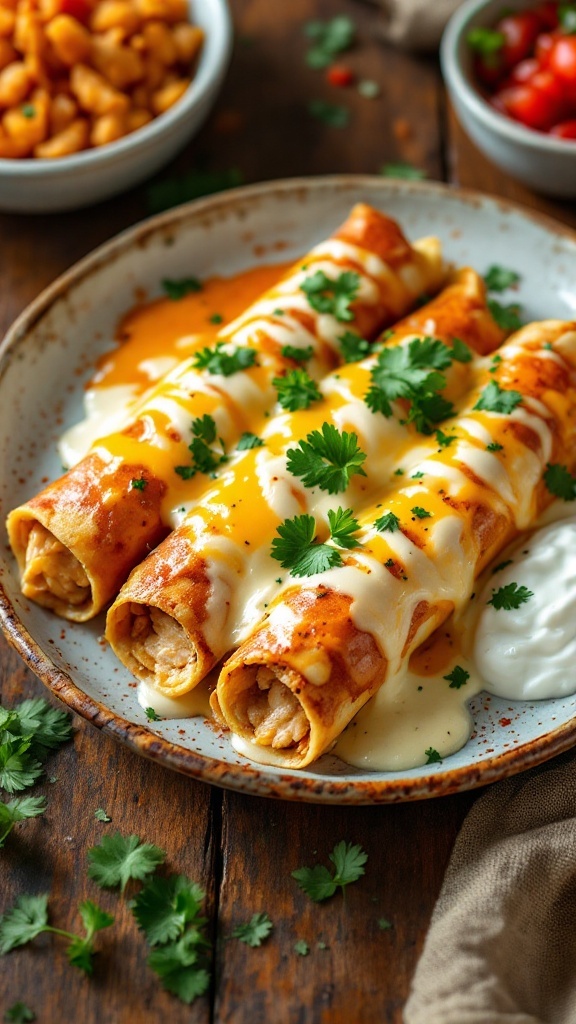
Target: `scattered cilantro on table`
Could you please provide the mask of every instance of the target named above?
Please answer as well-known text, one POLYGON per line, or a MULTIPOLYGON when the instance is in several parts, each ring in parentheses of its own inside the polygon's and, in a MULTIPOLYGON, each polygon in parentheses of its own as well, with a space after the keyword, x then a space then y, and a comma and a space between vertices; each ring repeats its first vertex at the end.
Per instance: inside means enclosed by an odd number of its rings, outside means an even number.
POLYGON ((103 823, 109 823, 113 819, 109 816, 103 808, 97 808, 94 813, 95 819, 103 823))
POLYGON ((24 797, 17 797, 7 803, 0 802, 0 848, 2 848, 7 837, 16 823, 38 816, 44 813, 46 809, 46 798, 43 796, 37 797, 28 796, 24 797))
POLYGON ((12 1024, 32 1024, 36 1019, 36 1015, 34 1011, 28 1007, 25 1003, 18 1001, 5 1011, 3 1020, 12 1024))
POLYGON ((365 874, 365 865, 368 858, 361 846, 342 841, 335 845, 329 857, 335 869, 333 875, 327 866, 317 864, 313 868, 303 867, 292 872, 292 876, 297 882, 300 888, 315 902, 321 902, 333 896, 339 887, 344 891, 347 885, 356 881, 365 874))
POLYGON ((4 955, 16 947, 27 944, 39 935, 46 932, 60 935, 70 940, 66 953, 70 963, 88 974, 93 974, 94 938, 97 932, 109 926, 114 922, 114 918, 88 899, 79 905, 79 911, 84 927, 85 935, 79 935, 48 925, 48 893, 34 896, 25 894, 19 897, 14 906, 0 918, 0 955, 4 955))
POLYGON ((237 926, 232 932, 232 936, 252 947, 259 947, 262 943, 270 934, 273 929, 273 923, 267 913, 264 912, 253 915, 249 922, 237 926))
POLYGON ((350 112, 347 107, 329 102, 322 99, 313 99, 308 104, 308 113, 317 120, 330 127, 340 128, 344 128, 348 126, 350 119, 350 112))
POLYGON ((70 715, 54 707, 42 698, 34 698, 21 702, 15 709, 9 710, 0 705, 0 787, 12 794, 20 791, 34 784, 43 773, 43 763, 51 751, 56 749, 71 737, 70 715))
POLYGON ((353 45, 355 38, 355 27, 353 21, 348 17, 340 15, 325 21, 317 20, 310 20, 304 24, 304 33, 312 43, 306 55, 306 63, 313 69, 320 70, 330 66, 335 56, 347 50, 353 45))
POLYGON ((118 831, 109 836, 105 836, 100 843, 88 850, 88 876, 102 888, 114 888, 120 885, 122 893, 130 879, 141 880, 154 871, 165 859, 165 851, 152 844, 144 843, 135 835, 124 837, 118 831))
POLYGON ((294 943, 294 950, 298 955, 303 956, 307 956, 310 952, 310 948, 308 943, 304 940, 300 939, 294 943))
POLYGON ((386 164, 381 167, 379 172, 382 176, 392 178, 408 180, 421 180, 427 177, 426 171, 422 169, 405 162, 392 162, 386 164))

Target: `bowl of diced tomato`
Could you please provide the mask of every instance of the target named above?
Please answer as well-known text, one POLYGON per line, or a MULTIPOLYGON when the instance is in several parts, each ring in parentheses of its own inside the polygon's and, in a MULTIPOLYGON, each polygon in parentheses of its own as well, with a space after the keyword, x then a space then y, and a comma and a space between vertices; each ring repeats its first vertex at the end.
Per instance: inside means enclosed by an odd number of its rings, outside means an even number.
POLYGON ((576 3, 555 2, 531 2, 527 0, 468 0, 457 11, 447 26, 441 45, 442 70, 455 111, 464 128, 481 151, 499 167, 534 190, 562 197, 576 197, 576 3))

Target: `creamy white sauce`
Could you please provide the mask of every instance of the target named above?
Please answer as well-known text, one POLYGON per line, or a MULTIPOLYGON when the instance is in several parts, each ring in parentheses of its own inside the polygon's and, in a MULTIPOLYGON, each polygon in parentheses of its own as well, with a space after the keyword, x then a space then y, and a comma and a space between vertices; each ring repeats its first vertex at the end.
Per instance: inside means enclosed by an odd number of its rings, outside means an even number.
POLYGON ((490 577, 480 596, 478 606, 480 610, 475 633, 473 652, 475 662, 489 692, 511 700, 532 700, 566 696, 576 691, 576 518, 538 530, 531 538, 522 540, 512 555, 513 563, 490 577), (534 595, 516 609, 496 609, 488 603, 494 591, 513 582, 527 588, 534 595))
POLYGON ((138 389, 134 384, 89 388, 84 395, 85 418, 61 435, 58 444, 58 452, 64 466, 68 469, 82 460, 98 439, 127 426, 131 420, 130 414, 133 408, 138 389))
POLYGON ((155 382, 170 372, 179 364, 179 360, 172 356, 157 356, 143 360, 137 365, 137 369, 148 377, 151 382, 155 382))
POLYGON ((208 676, 193 690, 179 698, 170 698, 162 694, 154 687, 143 681, 138 682, 137 693, 137 701, 144 710, 150 707, 163 719, 183 719, 197 716, 210 717, 209 692, 210 676, 208 676))

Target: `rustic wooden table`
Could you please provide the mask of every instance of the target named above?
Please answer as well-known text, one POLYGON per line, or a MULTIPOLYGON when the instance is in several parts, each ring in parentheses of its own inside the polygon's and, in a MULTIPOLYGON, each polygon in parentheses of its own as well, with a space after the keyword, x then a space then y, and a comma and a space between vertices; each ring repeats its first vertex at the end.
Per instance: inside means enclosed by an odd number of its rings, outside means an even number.
MULTIPOLYGON (((402 806, 343 808, 279 803, 219 791, 144 761, 82 721, 74 721, 74 741, 51 759, 48 770, 58 781, 37 788, 49 797, 49 811, 12 838, 0 855, 0 910, 23 892, 51 891, 52 920, 62 927, 76 927, 78 900, 92 897, 118 913, 114 937, 104 939, 92 981, 68 965, 61 945, 46 937, 0 961, 0 1011, 23 999, 44 1024, 72 1020, 86 1024, 129 1024, 152 1021, 317 1024, 398 1022, 456 833, 475 796, 468 794, 402 806), (112 894, 102 894, 86 877, 86 849, 100 840, 106 827, 132 832, 167 849, 169 867, 195 879, 207 890, 207 910, 213 949, 213 980, 209 993, 188 1007, 164 992, 146 965, 146 948, 127 907, 112 894), (369 854, 366 877, 343 898, 317 907, 298 890, 290 872, 300 865, 322 861, 340 838, 361 844, 369 854), (272 936, 257 950, 227 938, 235 926, 263 910, 275 921, 272 936), (95 807, 105 808, 113 823, 107 827, 93 818, 95 807), (311 946, 309 956, 298 956, 293 946, 301 938, 311 946), (392 922, 389 931, 377 927, 381 916, 392 922)), ((540 199, 508 180, 475 151, 449 113, 436 60, 403 55, 379 43, 377 9, 351 0, 294 0, 288 5, 259 0, 231 0, 237 35, 233 62, 217 107, 201 134, 161 177, 174 176, 192 167, 239 168, 245 181, 338 172, 376 173, 385 162, 406 161, 425 169, 429 177, 510 197, 576 226, 576 207, 540 199), (382 97, 368 101, 351 90, 338 92, 304 64, 303 24, 311 17, 327 18, 341 12, 355 18, 359 44, 346 60, 364 76, 380 83, 382 97), (308 116, 305 106, 313 96, 344 103, 352 113, 347 129, 326 126, 308 116)), ((0 216, 0 329, 4 329, 39 291, 90 249, 147 215, 145 186, 89 210, 53 216, 0 216)), ((3 705, 44 691, 3 639, 0 643, 0 679, 3 705)))

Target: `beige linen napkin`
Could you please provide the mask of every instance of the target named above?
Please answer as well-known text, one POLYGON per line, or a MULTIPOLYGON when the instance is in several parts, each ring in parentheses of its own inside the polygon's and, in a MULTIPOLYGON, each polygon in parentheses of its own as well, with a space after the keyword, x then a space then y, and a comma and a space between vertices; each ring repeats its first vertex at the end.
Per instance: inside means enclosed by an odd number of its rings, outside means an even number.
POLYGON ((405 1010, 405 1024, 576 1024, 576 756, 571 752, 542 766, 495 785, 480 798, 469 813, 458 836, 405 1010))
POLYGON ((463 0, 371 0, 383 8, 384 18, 382 33, 389 42, 407 49, 418 50, 428 50, 437 47, 444 27, 449 18, 463 0))

